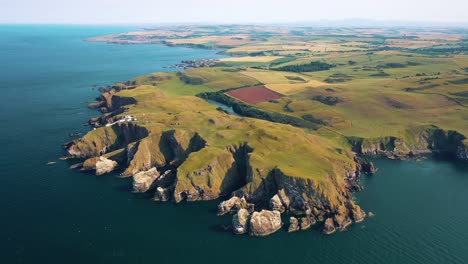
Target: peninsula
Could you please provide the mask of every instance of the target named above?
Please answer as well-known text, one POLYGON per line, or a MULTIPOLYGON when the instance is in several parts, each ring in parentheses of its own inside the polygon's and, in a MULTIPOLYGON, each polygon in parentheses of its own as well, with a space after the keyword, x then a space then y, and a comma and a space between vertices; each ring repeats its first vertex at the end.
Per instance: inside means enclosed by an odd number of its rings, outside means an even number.
POLYGON ((82 159, 81 169, 95 171, 97 175, 116 171, 121 177, 133 177, 133 192, 151 193, 154 201, 189 202, 219 199, 218 215, 232 214, 231 230, 237 234, 247 233, 254 236, 265 236, 278 231, 285 224, 288 231, 306 230, 316 223, 327 234, 346 229, 350 224, 363 221, 366 213, 353 198, 353 193, 360 190, 359 178, 362 173, 373 173, 376 169, 366 157, 377 155, 395 159, 412 159, 431 154, 442 154, 458 160, 468 162, 468 30, 455 28, 416 29, 412 28, 325 28, 230 25, 222 26, 169 26, 94 38, 87 40, 121 44, 159 44, 197 48, 218 49, 229 57, 225 59, 184 62, 182 71, 155 73, 101 88, 102 95, 90 107, 101 110, 102 115, 88 121, 95 128, 82 137, 63 144, 66 158, 82 159))

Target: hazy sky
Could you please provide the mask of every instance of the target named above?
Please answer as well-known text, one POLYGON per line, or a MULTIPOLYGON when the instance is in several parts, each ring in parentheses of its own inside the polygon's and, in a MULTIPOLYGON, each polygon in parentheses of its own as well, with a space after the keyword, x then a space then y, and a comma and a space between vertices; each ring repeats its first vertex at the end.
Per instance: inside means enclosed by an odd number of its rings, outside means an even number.
POLYGON ((227 1, 217 0, 75 0, 0 0, 0 23, 84 23, 88 24, 131 23, 158 23, 191 22, 241 23, 264 22, 300 22, 321 20, 325 19, 336 20, 351 18, 358 18, 388 20, 423 21, 468 22, 468 0, 280 0, 231 0, 227 1))

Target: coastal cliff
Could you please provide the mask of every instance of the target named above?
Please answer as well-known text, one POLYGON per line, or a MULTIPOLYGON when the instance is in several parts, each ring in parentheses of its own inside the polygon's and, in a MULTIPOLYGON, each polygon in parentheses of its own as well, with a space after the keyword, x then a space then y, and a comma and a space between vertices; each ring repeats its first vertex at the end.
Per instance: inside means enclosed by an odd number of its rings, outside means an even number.
POLYGON ((429 126, 421 126, 403 131, 399 137, 390 137, 363 139, 364 138, 350 138, 350 142, 353 146, 354 150, 358 153, 366 155, 377 155, 386 156, 390 158, 404 159, 417 157, 429 154, 440 154, 447 155, 460 160, 468 160, 467 151, 468 147, 466 137, 456 131, 450 130, 444 130, 436 126, 433 125, 429 126))
MULTIPOLYGON (((397 136, 374 138, 347 137, 338 133, 312 132, 299 127, 253 118, 239 117, 227 114, 200 98, 193 96, 168 96, 154 84, 143 78, 115 87, 105 88, 94 107, 101 109, 102 115, 89 121, 96 127, 81 138, 73 140, 63 145, 66 157, 84 159, 81 170, 93 170, 99 175, 115 171, 122 177, 133 177, 133 192, 152 194, 154 201, 190 202, 222 199, 218 209, 218 215, 233 213, 231 228, 235 234, 247 233, 254 236, 264 236, 278 231, 283 224, 281 215, 290 216, 289 231, 305 230, 318 223, 325 234, 344 230, 351 224, 363 221, 367 213, 353 200, 353 193, 360 190, 359 180, 362 173, 373 173, 377 169, 361 155, 382 155, 392 158, 406 159, 433 153, 443 153, 467 161, 467 150, 466 137, 455 131, 448 131, 435 126, 420 126, 403 131, 397 136), (124 116, 136 117, 130 120, 124 116)), ((170 74, 154 74, 149 79, 161 82, 174 80, 170 74)))
MULTIPOLYGON (((234 204, 228 212, 234 213, 243 208, 248 208, 249 221, 246 225, 246 233, 262 236, 276 232, 283 223, 277 221, 278 214, 286 214, 304 218, 309 225, 331 219, 336 230, 344 230, 350 223, 362 221, 366 213, 351 199, 362 167, 348 147, 344 148, 331 141, 291 126, 255 119, 235 117, 216 110, 203 100, 195 97, 189 98, 200 107, 200 112, 192 111, 190 104, 185 106, 172 98, 154 97, 151 103, 165 108, 165 112, 160 112, 149 122, 120 122, 95 128, 82 137, 64 144, 66 158, 85 159, 82 170, 94 170, 100 175, 117 170, 121 177, 133 177, 133 192, 153 192, 154 201, 188 202, 219 199, 237 199, 245 201, 244 205, 234 204), (179 112, 176 117, 171 114, 172 119, 177 118, 178 122, 167 121, 164 115, 179 112), (270 222, 270 229, 261 226, 262 221, 270 222), (186 126, 181 122, 190 122, 197 121, 186 126)), ((113 115, 112 120, 100 119, 107 123, 120 118, 122 113, 133 114, 146 103, 134 99, 137 103, 129 105, 134 100, 126 100, 124 105, 111 98, 120 97, 119 92, 111 93, 99 98, 100 104, 107 109, 103 115, 113 115)))

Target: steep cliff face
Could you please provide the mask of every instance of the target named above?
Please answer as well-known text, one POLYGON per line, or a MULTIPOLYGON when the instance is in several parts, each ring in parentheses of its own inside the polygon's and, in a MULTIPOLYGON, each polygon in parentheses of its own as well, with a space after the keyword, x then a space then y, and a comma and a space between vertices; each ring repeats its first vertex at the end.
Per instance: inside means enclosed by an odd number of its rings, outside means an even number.
POLYGON ((186 161, 178 168, 177 177, 174 195, 174 199, 177 203, 183 200, 191 201, 206 200, 212 200, 217 198, 223 194, 225 195, 230 193, 235 185, 238 172, 233 155, 228 150, 208 147, 198 152, 191 153, 186 161))
POLYGON ((365 216, 364 211, 352 201, 352 194, 346 182, 341 180, 340 177, 328 176, 331 184, 327 181, 315 181, 312 179, 286 176, 279 168, 274 168, 270 171, 253 168, 252 177, 247 185, 235 192, 235 195, 247 197, 247 200, 254 202, 264 208, 268 199, 269 201, 270 209, 299 216, 303 215, 315 222, 320 222, 331 216, 338 230, 343 230, 353 221, 358 222, 362 221, 365 216), (262 172, 268 172, 262 176, 262 172), (254 179, 260 177, 260 181, 254 179))
MULTIPOLYGON (((139 122, 124 122, 92 130, 82 138, 64 144, 66 156, 70 158, 87 158, 84 165, 85 169, 98 171, 98 163, 103 161, 117 166, 107 167, 98 173, 119 169, 121 177, 133 177, 133 191, 154 193, 154 200, 175 202, 211 200, 223 197, 230 200, 221 205, 219 214, 234 213, 245 209, 248 213, 237 214, 238 232, 243 233, 250 230, 251 235, 268 235, 281 227, 281 214, 297 215, 301 231, 307 229, 314 223, 332 219, 335 229, 342 230, 352 222, 362 221, 365 215, 361 208, 352 201, 352 191, 356 190, 357 180, 364 163, 357 161, 343 137, 336 141, 291 126, 254 119, 233 117, 218 111, 201 99, 194 97, 181 99, 146 95, 154 92, 155 87, 143 87, 142 99, 151 98, 150 102, 141 102, 128 108, 128 114, 138 115, 139 122), (149 107, 153 112, 143 111, 137 107, 149 107), (195 106, 201 111, 192 111, 195 106)), ((122 101, 113 101, 116 95, 109 91, 102 99, 107 110, 122 111, 122 101)), ((107 113, 100 122, 104 122, 114 113, 107 113)))
POLYGON ((129 143, 134 142, 147 136, 149 133, 147 129, 132 123, 119 123, 112 126, 101 127, 89 132, 82 138, 71 141, 63 145, 67 158, 89 158, 99 156, 104 154, 121 148, 125 148, 129 143))
POLYGON ((398 158, 412 157, 432 153, 439 153, 449 155, 462 160, 466 160, 466 152, 465 136, 453 130, 444 130, 435 126, 421 126, 403 131, 399 137, 389 137, 365 139, 359 138, 350 138, 350 141, 353 145, 356 152, 369 155, 381 155, 398 158))
POLYGON ((457 151, 457 155, 456 153, 457 158, 461 160, 468 161, 468 140, 464 140, 463 143, 463 145, 458 146, 457 151))

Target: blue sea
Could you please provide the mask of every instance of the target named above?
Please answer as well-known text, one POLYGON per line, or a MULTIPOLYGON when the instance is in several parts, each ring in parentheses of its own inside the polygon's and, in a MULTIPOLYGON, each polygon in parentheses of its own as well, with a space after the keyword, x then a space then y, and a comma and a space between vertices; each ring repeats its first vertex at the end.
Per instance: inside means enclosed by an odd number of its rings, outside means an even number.
POLYGON ((376 215, 331 236, 325 236, 316 228, 304 232, 289 234, 283 230, 265 238, 236 236, 222 230, 219 225, 230 222, 230 217, 215 217, 217 201, 179 204, 151 202, 146 196, 131 193, 131 181, 108 175, 100 177, 68 169, 72 162, 58 160, 62 153, 61 144, 69 140, 69 133, 90 130, 82 124, 98 113, 85 107, 99 95, 96 88, 156 71, 168 71, 166 67, 188 59, 220 57, 216 51, 169 47, 158 45, 121 45, 85 42, 85 38, 139 29, 134 27, 0 25, 0 147, 0 263, 228 263, 331 263, 335 264, 372 263, 419 263, 423 264, 468 263, 468 166, 448 161, 431 159, 420 161, 396 161, 381 159, 374 161, 379 169, 375 175, 363 177, 364 190, 355 197, 366 211, 371 211, 376 215))

